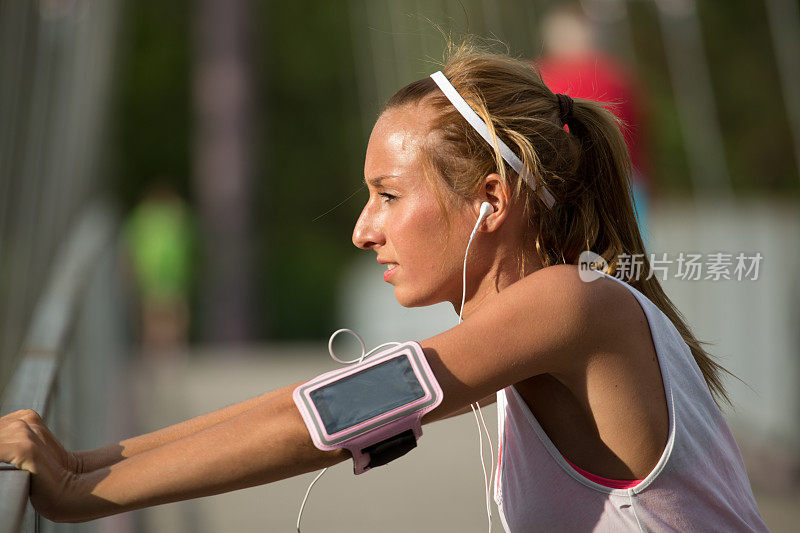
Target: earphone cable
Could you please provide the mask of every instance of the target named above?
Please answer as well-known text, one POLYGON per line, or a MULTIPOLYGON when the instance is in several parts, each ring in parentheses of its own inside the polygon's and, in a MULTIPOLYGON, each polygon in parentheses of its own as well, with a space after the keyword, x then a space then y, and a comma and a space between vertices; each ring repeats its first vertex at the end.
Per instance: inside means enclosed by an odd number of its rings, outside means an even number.
MULTIPOLYGON (((476 422, 479 439, 479 450, 485 485, 485 496, 487 516, 489 532, 491 533, 492 517, 490 499, 490 476, 493 480, 494 472, 494 452, 493 443, 482 413, 479 402, 471 405, 476 422), (481 432, 481 424, 482 423, 490 446, 491 460, 491 474, 487 476, 486 465, 483 450, 483 435, 481 432)), ((463 323, 463 312, 465 303, 466 291, 466 278, 468 254, 473 240, 476 235, 484 217, 483 210, 472 231, 466 248, 462 272, 462 300, 457 324, 463 323)))
MULTIPOLYGON (((373 348, 367 352, 365 343, 361 337, 355 332, 347 328, 343 328, 336 331, 330 336, 328 344, 328 350, 331 358, 343 365, 357 364, 361 362, 372 355, 377 351, 387 346, 396 346, 402 343, 395 341, 385 342, 373 348), (361 348, 361 356, 351 360, 343 360, 335 355, 332 344, 334 340, 339 333, 349 333, 355 337, 359 343, 361 348)), ((311 491, 314 485, 329 468, 323 468, 310 484, 302 501, 300 508, 296 525, 297 533, 301 533, 300 525, 303 512, 311 491)))

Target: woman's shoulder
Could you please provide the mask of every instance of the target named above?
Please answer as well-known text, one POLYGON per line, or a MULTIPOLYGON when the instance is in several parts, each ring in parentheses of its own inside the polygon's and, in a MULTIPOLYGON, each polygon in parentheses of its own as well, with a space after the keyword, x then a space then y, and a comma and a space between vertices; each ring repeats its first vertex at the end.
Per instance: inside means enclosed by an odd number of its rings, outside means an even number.
POLYGON ((461 324, 421 343, 435 374, 453 402, 444 412, 465 406, 507 386, 543 373, 576 374, 582 371, 592 353, 621 332, 608 316, 614 314, 614 301, 619 299, 615 293, 615 281, 601 279, 589 283, 582 281, 575 265, 556 265, 537 271, 507 287, 483 304, 461 324))
POLYGON ((527 276, 507 288, 513 291, 509 299, 518 299, 534 305, 545 303, 554 314, 555 323, 565 334, 572 335, 579 349, 577 353, 589 356, 594 348, 608 340, 617 339, 644 318, 643 309, 632 292, 621 283, 606 276, 587 278, 582 276, 577 265, 561 264, 543 268, 527 276))
POLYGON ((577 265, 559 264, 537 270, 505 288, 470 318, 468 328, 474 328, 496 341, 507 340, 517 345, 532 357, 548 359, 556 365, 571 364, 581 365, 580 356, 590 353, 598 340, 612 338, 620 333, 624 324, 631 316, 632 305, 637 307, 633 295, 623 295, 628 290, 615 281, 601 277, 586 282, 581 276, 577 265), (547 352, 553 353, 553 357, 547 357, 547 352))
POLYGON ((582 276, 578 266, 569 264, 557 264, 540 269, 530 274, 507 288, 514 292, 552 299, 557 306, 573 306, 587 314, 578 316, 600 318, 599 315, 607 316, 624 301, 632 301, 636 298, 627 298, 623 295, 629 291, 618 283, 604 276, 587 278, 582 276))

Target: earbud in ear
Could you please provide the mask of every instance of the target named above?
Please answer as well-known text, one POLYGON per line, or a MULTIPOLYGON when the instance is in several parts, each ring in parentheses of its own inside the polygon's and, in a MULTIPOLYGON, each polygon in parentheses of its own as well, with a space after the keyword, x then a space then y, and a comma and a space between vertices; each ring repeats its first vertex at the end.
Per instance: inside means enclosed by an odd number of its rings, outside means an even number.
POLYGON ((482 223, 489 214, 493 213, 493 209, 492 205, 488 202, 482 202, 480 209, 480 213, 478 221, 478 224, 482 223))
POLYGON ((492 205, 488 202, 482 202, 480 209, 480 214, 478 219, 473 229, 470 239, 470 243, 476 234, 480 226, 485 219, 489 214, 493 213, 493 209, 492 205))

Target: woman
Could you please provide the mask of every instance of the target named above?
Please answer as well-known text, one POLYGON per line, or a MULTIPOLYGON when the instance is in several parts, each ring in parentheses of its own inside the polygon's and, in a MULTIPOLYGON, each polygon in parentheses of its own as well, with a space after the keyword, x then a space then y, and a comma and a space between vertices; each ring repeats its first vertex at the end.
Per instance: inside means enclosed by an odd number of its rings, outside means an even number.
MULTIPOLYGON (((392 97, 374 127, 365 156, 365 180, 371 193, 352 234, 355 246, 375 252, 400 304, 411 307, 450 301, 466 321, 453 329, 419 343, 443 392, 442 403, 422 419, 425 424, 464 411, 472 402, 498 400, 501 430, 495 495, 507 531, 542 529, 764 530, 737 447, 711 395, 726 399, 718 367, 703 350, 654 278, 639 277, 626 283, 607 275, 586 283, 576 265, 582 250, 598 252, 614 274, 619 254, 644 253, 630 196, 628 155, 612 114, 593 103, 551 93, 530 66, 509 57, 482 52, 466 44, 452 50, 442 75, 414 82, 392 97), (469 250, 466 297, 462 304, 462 262, 481 206, 490 204, 469 250), (491 145, 480 135, 457 96, 461 95, 484 123, 491 145)), ((147 506, 243 488, 316 470, 349 459, 349 452, 317 450, 291 396, 296 384, 174 426, 91 451, 67 453, 31 410, 3 417, 0 429, 0 459, 31 472, 31 501, 40 513, 55 521, 81 521, 147 506)))

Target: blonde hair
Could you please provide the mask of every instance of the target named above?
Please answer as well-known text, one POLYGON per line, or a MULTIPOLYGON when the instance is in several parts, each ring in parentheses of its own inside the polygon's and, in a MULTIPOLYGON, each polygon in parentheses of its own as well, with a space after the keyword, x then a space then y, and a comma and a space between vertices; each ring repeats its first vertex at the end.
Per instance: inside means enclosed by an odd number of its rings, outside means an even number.
MULTIPOLYGON (((422 148, 423 160, 456 196, 467 199, 477 193, 485 176, 496 172, 512 186, 515 198, 523 198, 528 226, 522 246, 532 246, 544 267, 560 264, 577 264, 582 250, 592 250, 607 262, 606 273, 615 275, 620 255, 642 254, 642 272, 650 272, 650 266, 634 213, 631 185, 631 167, 629 155, 616 116, 596 102, 575 98, 567 132, 560 123, 558 98, 543 82, 537 70, 529 63, 492 51, 467 39, 459 44, 449 43, 442 72, 488 126, 492 137, 499 136, 520 158, 537 184, 544 184, 555 198, 555 205, 550 210, 503 160, 500 152, 486 142, 463 118, 429 77, 407 85, 390 98, 384 109, 423 103, 438 111, 430 129, 438 142, 422 148)), ((666 295, 657 278, 643 279, 638 276, 625 281, 648 297, 673 323, 689 347, 715 399, 729 402, 720 374, 727 371, 702 348, 710 343, 697 340, 682 315, 666 295)), ((520 251, 520 275, 525 273, 525 254, 520 251)), ((444 201, 437 195, 437 200, 444 209, 444 201)))

